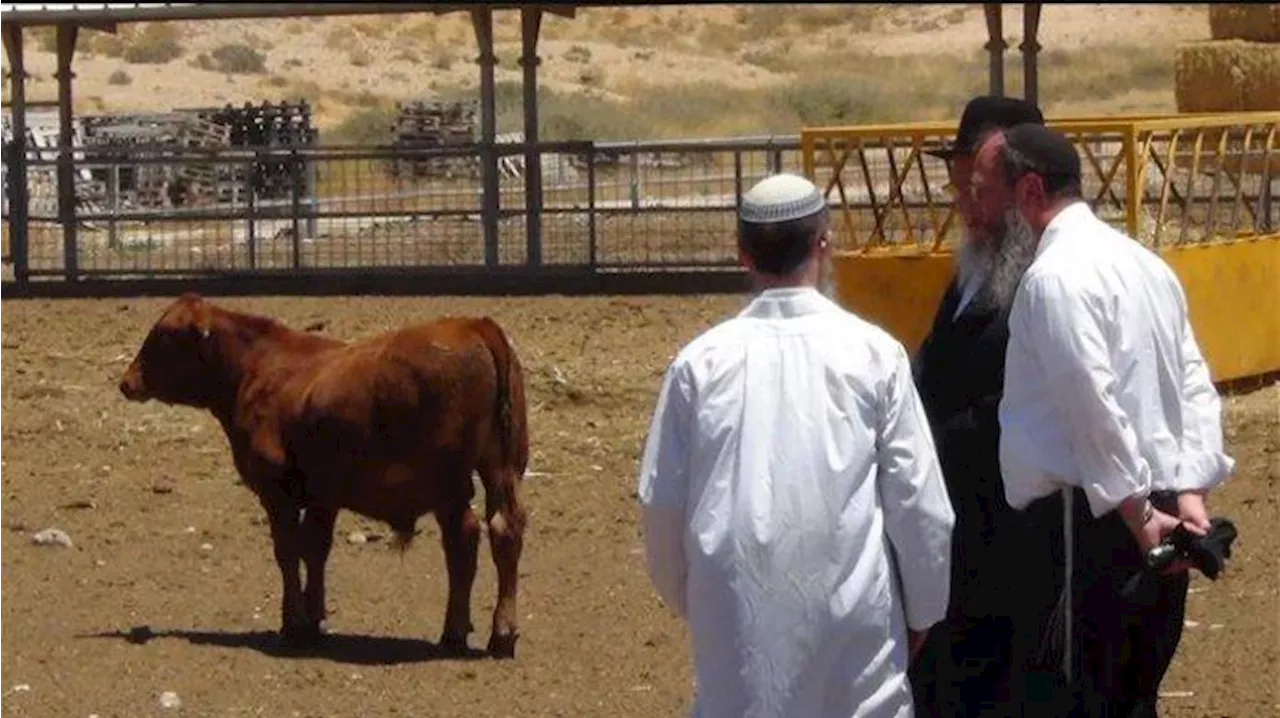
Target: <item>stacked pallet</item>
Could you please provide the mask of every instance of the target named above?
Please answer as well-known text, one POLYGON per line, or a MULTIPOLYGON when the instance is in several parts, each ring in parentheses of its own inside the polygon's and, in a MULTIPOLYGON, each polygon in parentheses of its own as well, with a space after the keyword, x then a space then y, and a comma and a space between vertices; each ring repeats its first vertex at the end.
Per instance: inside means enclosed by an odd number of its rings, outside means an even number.
POLYGON ((416 101, 397 105, 397 121, 391 129, 393 146, 406 149, 404 155, 388 164, 393 176, 448 178, 478 176, 478 162, 474 156, 433 157, 429 156, 412 157, 412 150, 427 150, 472 145, 475 141, 479 108, 476 102, 461 102, 416 101))
POLYGON ((1175 95, 1179 112, 1218 112, 1280 110, 1280 3, 1262 4, 1238 4, 1214 3, 1208 8, 1211 40, 1184 44, 1176 50, 1175 95))
MULTIPOLYGON (((226 146, 243 149, 289 149, 314 147, 319 131, 312 125, 312 110, 306 100, 296 103, 282 102, 275 104, 264 101, 260 106, 247 102, 241 107, 227 105, 221 108, 190 109, 183 112, 227 129, 226 146)), ((229 202, 240 192, 251 186, 258 199, 284 199, 292 196, 294 185, 301 181, 297 167, 285 157, 254 162, 247 177, 243 165, 219 168, 218 201, 229 202)))
POLYGON ((217 148, 226 146, 228 135, 227 128, 207 120, 178 113, 164 114, 144 114, 84 117, 86 154, 88 161, 110 165, 94 167, 93 175, 106 189, 106 196, 97 199, 107 206, 163 207, 193 204, 198 198, 214 196, 218 180, 215 169, 211 166, 166 164, 138 162, 140 158, 161 157, 172 154, 172 148, 217 148))
MULTIPOLYGON (((40 108, 28 110, 26 118, 26 147, 28 160, 43 160, 50 163, 58 158, 59 132, 59 114, 56 107, 50 110, 40 108)), ((57 174, 53 163, 27 167, 27 184, 29 196, 29 210, 34 217, 56 217, 58 210, 57 174)), ((88 169, 81 167, 76 173, 74 182, 77 208, 84 211, 97 211, 96 198, 102 196, 102 184, 96 181, 88 169)), ((5 211, 8 212, 9 180, 7 151, 13 139, 12 119, 6 110, 3 119, 3 143, 6 149, 3 177, 5 203, 5 211)), ((77 117, 72 119, 72 146, 79 148, 85 145, 85 130, 82 118, 77 117)), ((77 163, 83 162, 85 155, 83 150, 74 150, 73 157, 77 163)))

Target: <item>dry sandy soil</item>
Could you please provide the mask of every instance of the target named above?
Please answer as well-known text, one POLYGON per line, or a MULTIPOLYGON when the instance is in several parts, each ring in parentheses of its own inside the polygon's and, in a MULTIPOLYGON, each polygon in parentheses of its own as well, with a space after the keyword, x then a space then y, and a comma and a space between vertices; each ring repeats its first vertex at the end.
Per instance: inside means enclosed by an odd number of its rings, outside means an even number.
MULTIPOLYGON (((325 319, 330 335, 353 338, 440 314, 489 313, 509 329, 526 366, 530 394, 533 459, 526 487, 531 517, 521 587, 522 638, 515 661, 437 659, 432 647, 443 618, 444 572, 434 522, 427 520, 415 548, 401 557, 384 540, 356 546, 341 539, 354 529, 385 536, 387 529, 344 513, 330 566, 331 647, 313 655, 290 654, 275 647, 279 584, 259 506, 236 480, 223 439, 213 419, 194 410, 125 403, 115 383, 166 300, 8 301, 3 329, 3 531, 3 700, 5 716, 135 716, 173 714, 158 707, 160 693, 173 690, 183 702, 178 714, 204 716, 677 716, 688 709, 691 678, 685 631, 658 602, 646 579, 633 492, 638 455, 663 368, 679 345, 741 305, 739 297, 547 299, 224 299, 226 305, 282 318, 294 327, 325 319), (73 549, 32 545, 32 533, 50 527, 63 528, 74 541, 73 549), (142 644, 126 641, 129 630, 146 625, 158 636, 142 644)), ((1271 386, 1227 401, 1228 441, 1239 471, 1216 500, 1215 511, 1235 519, 1242 533, 1228 574, 1217 582, 1194 578, 1185 638, 1165 688, 1166 717, 1258 718, 1276 710, 1279 531, 1277 521, 1280 386, 1271 386)), ((496 582, 485 546, 473 604, 480 646, 486 641, 496 582)))
MULTIPOLYGON (((708 83, 737 88, 779 86, 796 80, 796 66, 810 73, 847 74, 856 71, 860 55, 936 57, 939 73, 976 64, 985 67, 986 28, 980 5, 800 5, 781 7, 736 5, 582 10, 576 19, 546 18, 540 47, 543 88, 625 99, 660 79, 663 87, 708 83)), ((442 89, 478 87, 474 33, 465 14, 437 17, 426 14, 360 17, 175 23, 184 55, 166 64, 135 64, 101 54, 107 36, 97 32, 84 32, 75 64, 77 111, 154 111, 306 96, 319 103, 322 121, 335 121, 373 98, 391 100, 430 97, 442 89), (194 59, 228 43, 246 43, 266 56, 265 74, 233 76, 193 67, 194 59), (119 70, 130 76, 127 85, 108 81, 119 70)), ((1088 49, 1141 51, 1209 37, 1204 5, 1065 4, 1044 7, 1040 37, 1046 53, 1088 49)), ((1067 109, 1083 112, 1173 110, 1172 86, 1128 95, 1113 86, 1105 103, 1077 102, 1067 109)), ((500 11, 495 18, 499 81, 519 81, 519 15, 500 11)), ((56 97, 55 58, 51 43, 30 42, 27 64, 34 77, 28 96, 39 101, 56 97)), ((1016 73, 1022 32, 1021 4, 1006 4, 1004 22, 1011 72, 1016 73)), ((1062 71, 1047 53, 1044 72, 1062 71)))

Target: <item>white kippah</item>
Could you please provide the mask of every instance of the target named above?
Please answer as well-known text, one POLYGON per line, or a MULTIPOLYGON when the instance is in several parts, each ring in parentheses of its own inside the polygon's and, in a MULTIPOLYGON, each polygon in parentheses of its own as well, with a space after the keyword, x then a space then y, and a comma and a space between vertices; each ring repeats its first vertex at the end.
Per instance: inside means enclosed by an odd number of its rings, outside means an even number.
POLYGON ((740 215, 741 221, 751 223, 771 223, 788 221, 810 216, 824 210, 826 204, 817 186, 807 179, 795 174, 781 173, 767 177, 756 184, 742 197, 740 215))

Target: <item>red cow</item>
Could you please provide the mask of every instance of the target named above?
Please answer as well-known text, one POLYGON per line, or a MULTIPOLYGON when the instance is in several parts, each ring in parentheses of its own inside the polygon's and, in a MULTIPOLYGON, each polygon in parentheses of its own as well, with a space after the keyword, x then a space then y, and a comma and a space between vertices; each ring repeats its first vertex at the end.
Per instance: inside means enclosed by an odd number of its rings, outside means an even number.
POLYGON ((389 524, 402 548, 409 544, 419 517, 433 512, 440 526, 449 579, 448 602, 440 645, 452 651, 464 650, 471 630, 470 602, 481 530, 470 504, 474 494, 472 471, 479 474, 485 493, 490 545, 498 576, 498 597, 488 649, 494 656, 513 657, 517 635, 517 577, 526 520, 519 489, 527 465, 528 441, 521 365, 501 328, 489 318, 450 318, 393 331, 354 344, 292 330, 275 320, 226 310, 188 292, 172 304, 157 321, 120 383, 120 391, 132 402, 152 399, 209 410, 220 422, 231 445, 236 468, 268 513, 275 557, 283 580, 281 636, 292 644, 318 641, 325 612, 324 574, 338 512, 343 508, 389 524), (301 586, 299 562, 306 563, 306 586, 301 586))

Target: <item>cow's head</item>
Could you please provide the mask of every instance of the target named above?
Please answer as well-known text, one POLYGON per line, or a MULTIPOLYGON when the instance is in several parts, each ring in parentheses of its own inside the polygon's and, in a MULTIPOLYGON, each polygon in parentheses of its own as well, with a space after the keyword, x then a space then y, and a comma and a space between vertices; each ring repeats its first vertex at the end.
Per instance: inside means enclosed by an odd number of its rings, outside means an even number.
POLYGON ((168 403, 204 406, 214 377, 209 373, 215 358, 212 346, 213 338, 214 308, 195 293, 186 293, 168 307, 151 329, 138 353, 120 381, 120 392, 130 401, 144 402, 153 398, 168 403))

